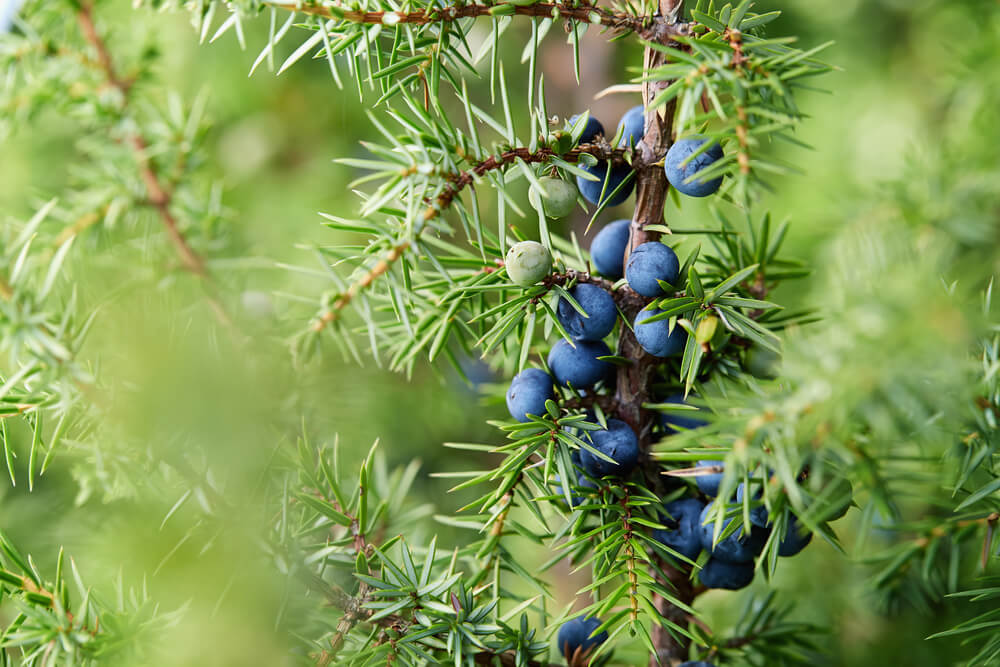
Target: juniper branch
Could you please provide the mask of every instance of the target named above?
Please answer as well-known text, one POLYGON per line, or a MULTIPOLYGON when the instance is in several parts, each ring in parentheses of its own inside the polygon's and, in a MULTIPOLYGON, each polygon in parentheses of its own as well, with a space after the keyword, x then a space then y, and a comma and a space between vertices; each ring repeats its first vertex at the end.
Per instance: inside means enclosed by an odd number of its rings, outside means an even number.
MULTIPOLYGON (((147 190, 148 204, 157 212, 166 233, 186 269, 203 280, 206 286, 213 288, 213 280, 202 257, 193 249, 179 228, 178 223, 170 208, 172 192, 164 187, 155 166, 149 159, 147 141, 137 130, 128 139, 134 153, 140 176, 147 190)), ((132 80, 120 78, 106 43, 96 28, 93 16, 93 5, 88 2, 80 2, 77 9, 77 17, 83 37, 96 53, 98 62, 108 84, 119 91, 125 103, 129 102, 132 80)), ((207 298, 216 316, 223 324, 230 325, 231 321, 223 306, 213 294, 209 293, 207 298)))
POLYGON ((585 2, 575 6, 560 2, 540 2, 528 5, 517 5, 510 3, 456 5, 408 12, 396 11, 359 11, 345 8, 338 4, 323 4, 317 3, 301 4, 273 1, 265 4, 279 8, 325 18, 361 24, 378 24, 390 26, 400 24, 426 25, 436 23, 448 23, 464 19, 508 15, 515 15, 539 18, 573 20, 581 23, 598 24, 618 32, 634 32, 644 38, 655 38, 664 34, 687 35, 686 25, 669 22, 661 17, 647 17, 624 13, 616 13, 602 7, 585 2))
MULTIPOLYGON (((451 173, 444 176, 446 184, 441 192, 428 206, 422 215, 422 225, 415 228, 414 236, 418 237, 427 227, 426 223, 436 218, 449 208, 463 189, 471 185, 489 171, 500 169, 518 160, 528 163, 544 163, 556 158, 575 163, 583 154, 590 154, 597 158, 616 162, 622 160, 627 150, 613 147, 604 142, 581 145, 565 153, 558 153, 550 148, 543 147, 533 151, 525 147, 513 148, 479 162, 470 169, 451 173)), ((342 311, 365 289, 386 272, 413 244, 416 238, 397 242, 364 274, 335 299, 331 306, 318 316, 311 327, 314 332, 321 332, 325 327, 339 318, 342 311)))

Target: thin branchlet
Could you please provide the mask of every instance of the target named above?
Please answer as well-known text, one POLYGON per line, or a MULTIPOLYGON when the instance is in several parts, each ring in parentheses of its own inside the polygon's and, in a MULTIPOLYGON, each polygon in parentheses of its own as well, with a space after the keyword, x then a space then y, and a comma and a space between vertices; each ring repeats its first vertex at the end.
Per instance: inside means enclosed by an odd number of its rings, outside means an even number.
POLYGON ((267 2, 271 6, 329 19, 361 24, 378 24, 390 26, 399 24, 422 25, 453 22, 465 19, 511 15, 552 19, 561 19, 600 25, 617 32, 634 32, 644 39, 660 39, 666 36, 679 36, 688 34, 686 25, 669 21, 660 16, 649 17, 626 13, 618 13, 587 2, 575 5, 556 2, 541 2, 525 5, 509 3, 500 3, 491 5, 476 3, 434 7, 413 11, 359 11, 347 8, 335 3, 317 3, 295 4, 283 2, 267 2))
MULTIPOLYGON (((175 249, 185 269, 202 279, 208 290, 207 299, 217 319, 224 324, 231 325, 231 320, 220 300, 213 294, 214 284, 203 258, 193 249, 180 229, 176 218, 170 208, 173 193, 163 185, 156 167, 149 158, 147 141, 137 130, 126 139, 133 149, 139 174, 147 193, 147 204, 157 212, 168 238, 175 249)), ((108 84, 119 91, 125 104, 129 102, 133 80, 120 77, 106 43, 96 28, 93 16, 93 5, 88 2, 80 2, 77 6, 77 18, 83 37, 96 53, 96 59, 108 84)))
MULTIPOLYGON (((589 154, 599 159, 621 161, 626 151, 622 149, 613 149, 605 143, 581 145, 565 153, 559 153, 548 147, 533 150, 523 147, 509 149, 475 164, 472 168, 442 175, 446 184, 433 201, 429 203, 422 215, 422 224, 414 233, 418 235, 428 228, 426 224, 439 216, 450 207, 462 190, 472 185, 487 172, 500 169, 518 160, 528 163, 545 163, 557 158, 575 163, 583 154, 589 154)), ((343 310, 365 289, 371 285, 411 248, 414 240, 403 240, 389 248, 375 263, 371 268, 334 299, 330 306, 321 313, 312 324, 312 330, 317 333, 339 318, 343 310)))

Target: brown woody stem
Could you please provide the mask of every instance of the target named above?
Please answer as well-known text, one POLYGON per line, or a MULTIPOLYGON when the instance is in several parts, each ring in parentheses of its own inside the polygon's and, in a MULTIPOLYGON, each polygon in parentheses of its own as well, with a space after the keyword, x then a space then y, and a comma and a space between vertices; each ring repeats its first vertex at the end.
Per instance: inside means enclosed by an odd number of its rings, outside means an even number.
POLYGON ((388 26, 399 24, 424 25, 435 23, 446 23, 466 19, 511 14, 546 19, 562 19, 601 25, 612 30, 622 32, 632 31, 647 39, 654 38, 671 29, 672 24, 663 17, 643 17, 625 13, 615 13, 606 8, 585 2, 572 6, 559 2, 539 2, 529 5, 514 5, 509 3, 483 4, 460 4, 409 12, 377 11, 364 12, 347 9, 335 4, 299 4, 271 0, 268 4, 274 7, 329 19, 364 24, 380 24, 388 26))
MULTIPOLYGON (((593 155, 599 159, 616 161, 622 159, 625 150, 610 148, 605 141, 604 144, 583 144, 566 153, 560 154, 546 147, 533 151, 525 147, 514 148, 488 158, 476 164, 470 169, 445 176, 447 184, 433 202, 429 202, 423 214, 423 223, 431 222, 450 206, 463 189, 475 183, 477 179, 490 171, 502 168, 507 164, 520 160, 527 163, 547 162, 557 157, 574 163, 585 153, 593 155)), ((361 292, 389 270, 393 264, 411 247, 413 240, 402 240, 393 246, 365 273, 336 298, 330 306, 316 318, 312 325, 312 330, 317 333, 339 318, 341 313, 361 292)), ((418 236, 426 227, 425 223, 417 228, 414 235, 418 236)))
MULTIPOLYGON (((662 225, 669 185, 660 162, 672 143, 675 102, 667 102, 662 114, 656 109, 646 108, 644 137, 633 160, 636 180, 636 203, 625 260, 633 249, 644 243, 657 240, 661 234, 646 228, 651 225, 662 225)), ((618 369, 616 396, 620 416, 635 429, 644 451, 649 448, 655 415, 641 406, 650 400, 649 389, 654 380, 655 360, 640 347, 629 327, 622 327, 617 354, 636 362, 618 369)), ((687 657, 688 643, 681 637, 675 637, 662 624, 652 626, 652 640, 657 652, 648 659, 651 667, 676 664, 687 657)), ((653 575, 683 603, 690 604, 695 596, 688 569, 675 567, 668 561, 655 556, 653 575)), ((651 40, 661 44, 668 44, 673 36, 686 32, 674 26, 683 9, 683 0, 660 0, 658 20, 668 21, 669 29, 663 30, 651 40)), ((653 604, 662 616, 683 627, 687 622, 687 614, 659 595, 654 595, 653 604)), ((644 71, 649 71, 665 64, 666 54, 648 46, 644 53, 644 71)), ((643 103, 648 106, 657 94, 669 85, 670 81, 646 81, 643 85, 643 103)), ((644 458, 647 468, 647 479, 658 492, 664 487, 656 464, 644 458)), ((625 316, 632 320, 642 306, 633 306, 623 309, 625 316)))
MULTIPOLYGON (((170 208, 173 193, 171 189, 165 188, 155 166, 148 156, 146 139, 136 131, 128 140, 134 152, 140 176, 146 189, 147 197, 146 203, 157 212, 168 238, 174 247, 185 269, 202 279, 208 287, 212 287, 212 281, 202 258, 190 245, 179 228, 177 221, 170 208)), ((118 90, 124 100, 128 101, 132 81, 121 77, 116 70, 106 43, 97 30, 93 18, 92 3, 82 1, 77 8, 77 18, 83 37, 95 51, 97 62, 109 85, 118 90)), ((219 300, 209 292, 208 301, 219 321, 228 325, 232 323, 219 300)))

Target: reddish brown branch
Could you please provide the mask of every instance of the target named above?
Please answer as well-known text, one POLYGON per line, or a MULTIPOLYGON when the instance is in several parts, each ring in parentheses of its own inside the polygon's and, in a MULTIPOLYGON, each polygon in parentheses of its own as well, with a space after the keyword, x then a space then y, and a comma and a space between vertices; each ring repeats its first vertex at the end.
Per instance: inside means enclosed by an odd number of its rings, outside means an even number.
MULTIPOLYGON (((479 162, 470 169, 445 175, 447 183, 443 190, 425 210, 422 217, 424 223, 430 222, 451 206, 462 190, 473 184, 487 172, 501 168, 519 159, 527 163, 547 162, 556 157, 574 163, 585 153, 604 160, 619 161, 626 152, 622 149, 613 149, 605 142, 581 145, 564 154, 560 154, 547 147, 533 151, 523 147, 508 150, 479 162)), ((412 240, 404 240, 393 246, 364 274, 339 295, 327 309, 317 317, 312 326, 312 330, 317 333, 339 318, 341 313, 361 292, 389 270, 394 263, 412 246, 412 240)), ((426 228, 425 224, 416 231, 417 236, 426 228)))
POLYGON ((330 19, 337 19, 353 23, 390 25, 400 24, 423 25, 434 23, 445 23, 465 19, 492 16, 515 15, 549 19, 563 19, 586 23, 599 24, 618 32, 632 31, 647 39, 661 39, 665 33, 682 34, 683 27, 668 22, 662 17, 645 17, 628 14, 619 14, 593 4, 584 3, 574 6, 553 2, 540 2, 529 5, 516 5, 507 3, 455 5, 418 11, 404 12, 381 11, 363 12, 346 9, 336 5, 307 4, 302 6, 273 1, 268 3, 272 6, 330 19))
MULTIPOLYGON (((147 202, 158 214, 168 238, 175 249, 185 269, 203 279, 210 286, 211 279, 203 259, 191 246, 179 228, 177 221, 170 209, 172 191, 163 187, 159 174, 147 153, 147 141, 138 132, 131 135, 128 140, 134 152, 140 177, 147 191, 147 202)), ((132 81, 119 77, 105 41, 97 31, 93 18, 92 4, 82 1, 78 6, 77 16, 83 37, 95 51, 98 63, 109 85, 117 89, 127 104, 132 81)), ((228 325, 230 321, 220 302, 211 293, 208 298, 210 305, 220 321, 228 325)))

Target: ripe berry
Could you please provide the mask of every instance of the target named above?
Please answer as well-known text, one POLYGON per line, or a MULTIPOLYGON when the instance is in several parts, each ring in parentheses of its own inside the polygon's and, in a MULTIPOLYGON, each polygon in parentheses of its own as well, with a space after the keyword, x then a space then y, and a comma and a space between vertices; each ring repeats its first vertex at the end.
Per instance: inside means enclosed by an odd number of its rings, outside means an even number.
MULTIPOLYGON (((595 490, 599 487, 582 473, 578 473, 576 486, 593 490, 595 490)), ((583 503, 586 499, 581 495, 573 494, 571 486, 571 495, 572 507, 577 507, 583 503)), ((557 474, 554 479, 556 483, 555 490, 555 494, 563 498, 563 489, 560 478, 557 474)))
MULTIPOLYGON (((713 547, 712 543, 715 526, 714 519, 706 523, 711 505, 706 505, 699 518, 702 534, 702 547, 711 554, 713 559, 734 563, 740 563, 751 562, 755 556, 759 554, 766 541, 768 531, 754 525, 750 535, 744 535, 744 527, 740 527, 733 533, 721 540, 713 547)), ((736 517, 731 517, 723 521, 722 532, 736 517)))
POLYGON ((507 274, 514 283, 524 287, 530 286, 535 284, 551 272, 552 264, 552 257, 550 251, 543 244, 533 241, 523 241, 515 244, 510 248, 506 256, 505 263, 507 274))
POLYGON ((606 361, 600 360, 596 357, 610 356, 611 352, 607 345, 600 341, 575 341, 575 347, 564 339, 560 339, 552 348, 548 357, 548 365, 557 382, 565 386, 571 386, 577 389, 585 389, 610 376, 614 369, 613 365, 606 361))
POLYGON ((609 223, 597 233, 591 244, 590 250, 592 262, 596 272, 612 280, 618 280, 624 276, 624 260, 625 248, 629 241, 631 220, 623 219, 609 223))
POLYGON ((580 167, 585 171, 593 176, 597 180, 590 180, 580 176, 576 176, 576 183, 580 192, 587 201, 593 204, 598 205, 606 201, 608 206, 614 206, 622 203, 628 199, 634 187, 634 178, 624 185, 620 185, 633 173, 630 165, 626 164, 611 166, 605 161, 600 161, 596 165, 580 167), (609 181, 605 188, 605 180, 609 181), (603 200, 601 196, 603 191, 604 195, 603 200))
POLYGON ((786 557, 794 556, 803 550, 812 540, 812 533, 799 523, 798 518, 791 514, 788 522, 785 535, 779 543, 778 552, 779 556, 786 557))
POLYGON ((694 560, 702 550, 701 529, 699 522, 701 513, 704 508, 704 503, 694 498, 683 498, 666 504, 664 508, 670 517, 662 516, 660 522, 667 526, 667 530, 656 529, 652 537, 661 543, 688 558, 694 560))
POLYGON ((658 282, 661 280, 672 285, 676 284, 679 276, 679 261, 675 252, 667 246, 655 241, 651 241, 640 245, 631 252, 625 267, 625 276, 631 288, 641 295, 648 297, 658 297, 664 294, 663 290, 658 282))
MULTIPOLYGON (((604 128, 601 122, 589 114, 585 126, 578 140, 579 144, 591 143, 598 135, 604 135, 604 128)), ((579 113, 569 119, 570 126, 573 126, 580 117, 579 113)))
POLYGON ((594 477, 601 477, 611 474, 623 476, 632 470, 638 462, 639 452, 639 444, 636 434, 629 425, 622 421, 615 419, 608 419, 606 429, 589 432, 589 436, 593 444, 594 448, 614 460, 614 464, 597 456, 585 449, 581 451, 581 466, 594 477))
POLYGON ((618 128, 623 133, 619 145, 625 147, 633 147, 639 143, 644 136, 645 111, 643 105, 637 105, 626 112, 621 119, 618 128))
POLYGON ((701 492, 710 497, 716 497, 718 493, 724 474, 721 470, 725 467, 722 461, 708 460, 699 460, 696 467, 703 468, 718 467, 720 472, 713 472, 695 477, 696 483, 701 492))
POLYGON ((702 584, 709 588, 736 590, 746 587, 752 582, 754 575, 754 566, 752 562, 740 563, 732 563, 712 557, 704 564, 699 572, 699 578, 702 584))
POLYGON ((557 635, 557 644, 560 654, 569 660, 579 649, 581 653, 585 653, 604 642, 608 639, 608 634, 605 630, 592 637, 595 630, 601 625, 601 621, 596 618, 585 619, 578 617, 568 621, 561 626, 557 635))
POLYGON ((540 202, 543 211, 547 217, 556 219, 565 217, 572 213, 577 203, 577 190, 569 183, 559 178, 551 177, 543 177, 538 180, 546 194, 542 195, 534 186, 529 191, 529 199, 533 205, 537 206, 540 202))
POLYGON ((673 331, 669 330, 669 319, 665 319, 644 323, 648 319, 661 312, 659 309, 641 310, 636 316, 634 322, 634 333, 639 344, 649 353, 657 357, 667 357, 681 354, 685 347, 688 336, 687 331, 678 323, 674 324, 673 331))
MULTIPOLYGON (((768 526, 768 508, 762 504, 753 506, 749 509, 749 518, 752 524, 760 527, 764 527, 768 526)), ((742 503, 745 491, 744 483, 740 483, 737 488, 736 499, 738 503, 742 503)), ((753 496, 753 500, 759 500, 762 496, 762 490, 758 487, 753 496)))
POLYGON ((514 377, 506 394, 506 403, 511 416, 521 422, 529 421, 528 415, 540 416, 546 414, 545 402, 550 399, 554 399, 554 391, 552 377, 541 369, 533 368, 527 368, 514 377))
POLYGON ((679 140, 673 144, 666 154, 664 165, 666 176, 671 185, 683 194, 694 197, 704 197, 715 193, 721 185, 722 177, 720 176, 706 180, 698 178, 686 183, 685 180, 698 173, 723 157, 723 152, 720 146, 715 143, 683 165, 686 159, 701 148, 709 140, 698 137, 693 137, 679 140))
POLYGON ((596 285, 585 283, 579 283, 568 292, 586 313, 586 318, 566 298, 560 298, 557 309, 558 319, 568 333, 576 339, 594 341, 599 340, 610 334, 617 320, 618 312, 613 298, 607 291, 596 285))
MULTIPOLYGON (((667 433, 672 433, 681 429, 688 430, 698 428, 706 424, 706 421, 692 415, 699 414, 699 412, 693 411, 670 411, 660 413, 659 422, 662 429, 667 433)), ((668 396, 661 402, 667 404, 686 405, 683 394, 676 393, 668 396)), ((648 324, 646 326, 652 326, 648 324)))
POLYGON ((704 661, 687 661, 677 666, 678 667, 716 667, 715 664, 704 661))

